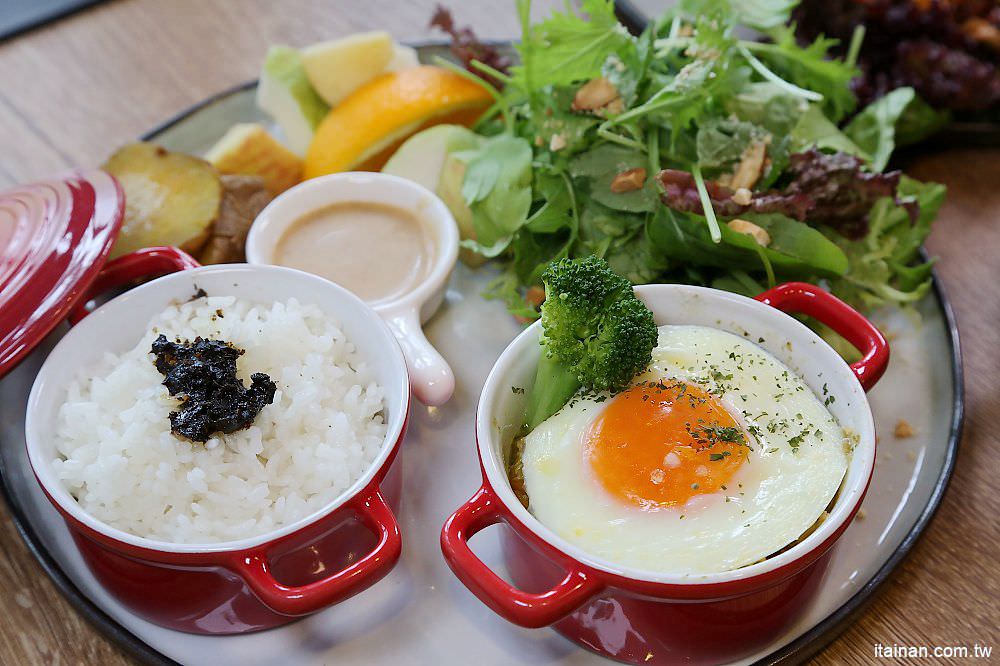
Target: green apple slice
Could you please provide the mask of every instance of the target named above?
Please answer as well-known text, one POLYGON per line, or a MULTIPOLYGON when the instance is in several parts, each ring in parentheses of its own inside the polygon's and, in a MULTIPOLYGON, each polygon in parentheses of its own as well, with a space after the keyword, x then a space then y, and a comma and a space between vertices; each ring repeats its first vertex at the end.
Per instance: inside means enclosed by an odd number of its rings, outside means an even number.
POLYGON ((420 184, 432 191, 437 191, 440 178, 446 157, 453 152, 467 150, 478 147, 480 140, 479 136, 467 128, 457 125, 444 124, 431 127, 415 134, 403 143, 383 167, 382 172, 407 178, 420 184))
POLYGON ((302 157, 307 151, 315 129, 329 111, 329 107, 316 92, 308 80, 299 51, 289 46, 272 46, 266 55, 260 77, 257 93, 257 104, 260 109, 272 117, 280 128, 290 149, 302 157))
MULTIPOLYGON (((403 177, 415 181, 437 194, 450 210, 457 223, 461 238, 475 238, 472 214, 461 192, 464 179, 466 164, 454 154, 479 147, 481 137, 467 128, 457 125, 438 125, 419 132, 403 143, 383 168, 383 172, 403 177)), ((487 259, 463 248, 459 255, 467 265, 474 266, 481 264, 487 259)))

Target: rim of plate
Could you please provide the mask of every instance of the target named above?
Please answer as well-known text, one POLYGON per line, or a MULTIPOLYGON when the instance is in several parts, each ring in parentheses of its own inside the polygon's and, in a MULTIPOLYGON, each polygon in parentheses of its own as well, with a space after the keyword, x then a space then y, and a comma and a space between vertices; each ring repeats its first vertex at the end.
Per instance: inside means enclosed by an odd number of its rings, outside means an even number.
MULTIPOLYGON (((933 295, 942 313, 947 331, 951 363, 951 376, 954 393, 952 415, 942 468, 928 502, 910 530, 896 549, 864 586, 836 610, 793 641, 754 663, 756 665, 800 663, 822 650, 843 632, 874 598, 874 594, 909 553, 928 525, 939 507, 952 476, 960 445, 965 413, 964 376, 959 334, 953 309, 936 270, 932 270, 933 295)), ((167 666, 180 666, 177 662, 164 655, 121 625, 86 596, 63 570, 47 550, 31 524, 8 483, 3 462, 0 457, 0 490, 12 515, 14 524, 29 550, 61 593, 92 625, 132 656, 151 664, 167 666)), ((250 80, 221 91, 179 112, 142 135, 139 140, 149 141, 202 110, 234 95, 256 87, 258 80, 250 80)), ((623 24, 634 26, 638 15, 630 4, 619 0, 619 17, 623 24)), ((437 39, 407 43, 416 49, 447 46, 446 42, 437 39)), ((494 43, 508 43, 503 40, 490 41, 494 43)), ((925 251, 921 250, 922 257, 927 258, 925 251)))

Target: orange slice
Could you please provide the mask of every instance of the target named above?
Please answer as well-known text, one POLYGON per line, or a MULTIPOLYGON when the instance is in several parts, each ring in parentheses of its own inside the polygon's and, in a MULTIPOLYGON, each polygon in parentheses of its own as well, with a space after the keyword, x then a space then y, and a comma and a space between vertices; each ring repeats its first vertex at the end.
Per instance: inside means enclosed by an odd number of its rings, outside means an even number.
POLYGON ((432 125, 447 123, 471 126, 493 101, 485 88, 444 68, 426 65, 381 75, 359 88, 329 112, 317 129, 309 148, 303 167, 304 179, 341 171, 358 170, 376 171, 380 169, 402 143, 413 134, 432 125))

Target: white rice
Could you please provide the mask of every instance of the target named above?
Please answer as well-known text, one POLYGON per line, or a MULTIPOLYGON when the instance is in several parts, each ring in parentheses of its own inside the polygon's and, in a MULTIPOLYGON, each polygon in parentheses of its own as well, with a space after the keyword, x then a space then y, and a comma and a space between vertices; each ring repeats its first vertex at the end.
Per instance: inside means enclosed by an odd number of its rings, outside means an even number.
POLYGON ((381 449, 385 432, 383 392, 369 367, 333 319, 314 306, 299 304, 294 298, 265 307, 231 297, 209 297, 171 306, 149 323, 149 331, 132 350, 120 355, 110 353, 71 384, 58 417, 56 474, 85 511, 104 523, 135 535, 174 543, 210 543, 248 538, 285 526, 317 510, 344 492, 368 470, 381 449), (150 346, 160 332, 172 340, 200 337, 225 340, 247 351, 238 361, 239 374, 247 386, 252 372, 266 372, 278 387, 272 404, 265 406, 248 429, 214 437, 202 445, 172 435, 167 414, 177 408, 178 400, 170 397, 152 361, 150 346))

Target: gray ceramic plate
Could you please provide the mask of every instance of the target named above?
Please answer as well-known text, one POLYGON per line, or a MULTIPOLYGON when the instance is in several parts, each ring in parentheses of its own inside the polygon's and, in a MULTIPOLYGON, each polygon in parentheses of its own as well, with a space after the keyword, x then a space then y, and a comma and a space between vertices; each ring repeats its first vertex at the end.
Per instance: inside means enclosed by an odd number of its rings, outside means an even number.
MULTIPOLYGON (((402 454, 405 483, 401 521, 405 545, 402 560, 387 579, 350 601, 287 627, 258 634, 222 638, 188 635, 163 629, 130 615, 97 584, 80 558, 61 519, 42 494, 26 461, 22 423, 28 392, 38 368, 66 327, 60 328, 0 384, 0 474, 3 490, 26 543, 67 598, 115 642, 144 661, 153 663, 272 664, 371 663, 461 664, 474 655, 479 666, 516 663, 573 664, 608 663, 547 630, 530 631, 508 624, 477 601, 451 574, 439 552, 438 535, 445 518, 478 488, 480 477, 474 440, 474 413, 479 391, 494 360, 521 328, 498 302, 482 300, 480 294, 493 272, 489 267, 474 271, 460 265, 451 281, 444 306, 428 326, 428 336, 456 370, 457 390, 451 403, 433 413, 417 406, 402 454)), ((864 518, 853 523, 841 541, 819 595, 794 626, 760 654, 748 655, 746 663, 800 662, 825 646, 853 619, 912 546, 935 511, 947 485, 957 450, 962 419, 961 366, 957 334, 946 298, 938 286, 919 306, 920 321, 900 312, 877 313, 876 320, 892 338, 893 356, 888 372, 870 396, 881 438, 873 483, 863 506, 864 518), (899 418, 906 418, 918 431, 915 437, 896 441, 891 434, 899 418)), ((254 105, 255 84, 247 83, 184 112, 144 137, 176 150, 202 154, 233 122, 264 121, 254 105)), ((487 531, 473 544, 484 559, 500 567, 497 534, 487 531)), ((440 47, 421 47, 422 57, 444 52, 440 47)))

